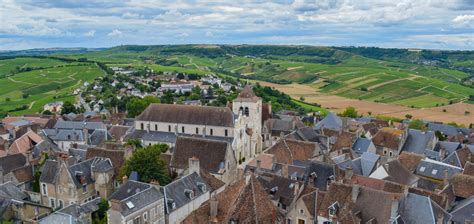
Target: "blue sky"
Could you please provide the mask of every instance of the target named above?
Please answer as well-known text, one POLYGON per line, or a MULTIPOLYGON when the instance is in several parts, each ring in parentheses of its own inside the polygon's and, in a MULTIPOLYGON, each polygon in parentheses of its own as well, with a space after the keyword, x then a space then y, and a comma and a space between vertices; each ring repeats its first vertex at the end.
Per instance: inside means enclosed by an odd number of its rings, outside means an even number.
POLYGON ((125 44, 151 45, 156 44, 292 44, 335 46, 375 46, 391 48, 422 48, 474 50, 474 0, 381 0, 377 1, 361 0, 288 0, 266 1, 260 0, 230 1, 202 1, 198 0, 184 1, 130 0, 121 1, 114 0, 0 0, 0 50, 13 50, 37 48, 66 47, 108 47, 125 44))

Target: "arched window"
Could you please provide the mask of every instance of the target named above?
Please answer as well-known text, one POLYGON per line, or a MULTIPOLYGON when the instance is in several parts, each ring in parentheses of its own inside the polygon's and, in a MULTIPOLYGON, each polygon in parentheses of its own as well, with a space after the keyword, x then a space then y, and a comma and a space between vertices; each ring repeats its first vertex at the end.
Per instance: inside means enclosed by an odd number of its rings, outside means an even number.
POLYGON ((228 135, 228 131, 229 130, 225 129, 225 134, 226 138, 228 135))
POLYGON ((182 133, 186 132, 185 131, 185 127, 183 125, 182 127, 182 133))
POLYGON ((197 135, 198 133, 199 135, 199 128, 196 127, 195 131, 197 135))
POLYGON ((141 123, 141 130, 144 130, 144 123, 141 123))
POLYGON ((247 116, 248 118, 249 114, 249 108, 247 107, 245 107, 245 113, 244 111, 245 116, 247 116))
POLYGON ((155 124, 155 131, 158 131, 158 126, 159 125, 155 124))
POLYGON ((244 112, 243 111, 243 107, 240 107, 239 110, 239 112, 243 114, 244 112))
POLYGON ((210 129, 210 134, 212 137, 213 133, 213 129, 210 129))

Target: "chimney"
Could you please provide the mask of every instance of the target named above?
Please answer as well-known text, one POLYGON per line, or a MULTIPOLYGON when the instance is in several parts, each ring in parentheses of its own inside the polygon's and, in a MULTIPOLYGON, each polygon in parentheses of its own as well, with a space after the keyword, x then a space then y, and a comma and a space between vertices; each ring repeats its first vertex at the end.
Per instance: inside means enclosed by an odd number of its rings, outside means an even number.
POLYGON ((212 196, 210 200, 210 218, 211 222, 214 222, 215 219, 217 222, 218 205, 218 201, 215 196, 212 196))
POLYGON ((191 158, 189 158, 188 162, 189 174, 191 174, 195 172, 199 175, 200 175, 200 163, 198 158, 194 156, 191 158))
POLYGON ((297 180, 294 184, 294 194, 295 196, 299 194, 300 188, 300 184, 297 180))
POLYGON ((345 179, 349 184, 353 176, 353 170, 352 166, 349 165, 346 169, 345 172, 345 179))
POLYGON ((395 197, 392 199, 391 208, 391 218, 393 218, 397 217, 398 213, 399 204, 399 200, 395 197))
POLYGON ((261 161, 262 160, 258 159, 256 161, 256 167, 259 172, 261 168, 261 161))
POLYGON ((85 144, 89 144, 88 138, 89 140, 88 135, 88 129, 84 127, 83 129, 83 133, 84 141, 87 143, 85 144))
POLYGON ((440 161, 441 160, 443 160, 445 158, 446 152, 445 148, 441 146, 439 152, 440 161))
POLYGON ((390 164, 386 163, 383 165, 386 171, 389 172, 389 165, 390 164))
POLYGON ((449 183, 449 177, 448 170, 444 170, 443 172, 444 172, 443 178, 443 182, 444 186, 448 185, 449 183))
POLYGON ((406 197, 407 197, 407 196, 409 192, 409 187, 408 186, 404 186, 403 191, 403 196, 406 197))
POLYGON ((122 208, 121 210, 121 205, 120 201, 116 199, 112 199, 111 201, 110 199, 110 209, 111 209, 115 211, 121 212, 122 208))
POLYGON ((360 190, 360 186, 355 184, 355 185, 352 186, 351 199, 353 203, 356 203, 360 190))
POLYGON ((122 177, 122 184, 126 184, 128 180, 128 175, 127 177, 126 175, 122 177))

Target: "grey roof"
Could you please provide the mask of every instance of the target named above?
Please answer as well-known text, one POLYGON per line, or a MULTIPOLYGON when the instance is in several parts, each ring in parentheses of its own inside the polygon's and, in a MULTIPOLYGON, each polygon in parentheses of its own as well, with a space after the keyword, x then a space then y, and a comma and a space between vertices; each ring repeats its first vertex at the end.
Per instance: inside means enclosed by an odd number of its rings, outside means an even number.
POLYGON ((166 143, 174 144, 175 143, 178 136, 191 136, 197 138, 202 138, 221 141, 232 142, 233 138, 231 137, 209 136, 195 135, 191 135, 179 133, 175 134, 174 132, 165 132, 149 131, 149 132, 142 130, 136 130, 136 129, 131 132, 125 136, 125 139, 141 139, 147 141, 166 143))
POLYGON ((57 212, 70 215, 73 217, 77 218, 81 218, 81 215, 85 214, 89 214, 93 212, 98 211, 99 207, 99 204, 102 199, 99 197, 92 200, 91 201, 81 204, 82 205, 77 204, 73 204, 63 208, 63 209, 57 211, 57 212))
POLYGON ((434 149, 433 150, 437 152, 439 152, 441 149, 442 148, 449 154, 457 150, 462 148, 462 146, 459 142, 455 142, 439 141, 436 145, 434 149))
POLYGON ((92 134, 89 135, 89 141, 90 145, 99 145, 108 139, 112 139, 112 138, 109 134, 107 130, 105 130, 97 129, 93 131, 92 134))
POLYGON ((145 183, 131 180, 128 180, 125 184, 121 185, 109 198, 109 200, 116 200, 120 202, 120 211, 123 216, 126 216, 143 208, 151 204, 156 202, 164 197, 161 191, 156 187, 150 184, 145 183), (132 207, 128 207, 127 203, 131 203, 132 207))
POLYGON ((106 131, 106 127, 104 123, 100 122, 92 122, 72 121, 68 121, 58 120, 55 125, 54 128, 57 129, 72 129, 81 130, 85 128, 85 129, 89 129, 93 130, 98 129, 105 129, 106 131))
POLYGON ((198 197, 210 191, 212 189, 207 182, 201 177, 196 173, 192 173, 172 182, 164 187, 163 189, 165 193, 165 201, 166 213, 168 214, 177 209, 185 205, 193 200, 186 195, 186 191, 194 191, 194 198, 198 197), (172 208, 172 203, 175 203, 175 209, 172 208), (200 186, 205 186, 205 192, 200 186))
POLYGON ((463 200, 456 205, 455 205, 450 214, 452 215, 452 221, 459 223, 469 223, 466 221, 474 221, 474 196, 472 196, 468 198, 463 200))
POLYGON ((82 222, 80 222, 73 217, 71 215, 58 212, 56 212, 47 216, 39 221, 40 224, 82 224, 82 222))
MULTIPOLYGON (((68 170, 70 174, 73 178, 74 183, 78 189, 80 187, 84 184, 90 184, 94 182, 91 172, 93 170, 99 172, 105 172, 114 169, 110 160, 111 159, 98 157, 94 157, 85 161, 69 166, 68 170), (82 183, 80 182, 82 178, 82 183)), ((60 162, 52 160, 47 160, 42 169, 42 172, 40 178, 40 182, 55 184, 57 178, 57 174, 59 170, 60 162)))
POLYGON ((87 150, 86 149, 74 148, 70 148, 69 151, 69 155, 74 157, 78 161, 83 161, 86 157, 87 150))
POLYGON ((367 152, 370 146, 373 145, 374 148, 375 146, 370 139, 358 137, 352 146, 352 150, 356 153, 360 155, 365 152, 367 152))
POLYGON ((53 184, 55 183, 56 179, 57 172, 59 167, 59 162, 52 160, 47 160, 43 166, 42 168, 42 172, 40 178, 40 182, 48 183, 53 184))
POLYGON ((461 173, 463 169, 452 165, 437 161, 430 159, 426 158, 422 160, 421 160, 416 169, 415 174, 432 178, 440 180, 444 180, 444 172, 446 171, 448 172, 448 176, 450 177, 457 173, 461 173))
POLYGON ((17 127, 31 125, 32 123, 32 122, 28 120, 24 120, 23 119, 19 120, 9 123, 9 125, 17 127))
POLYGON ((442 162, 445 163, 461 168, 463 168, 458 154, 457 151, 454 151, 445 158, 442 162))
POLYGON ((437 223, 437 217, 442 216, 445 218, 444 223, 448 222, 451 216, 444 210, 438 205, 428 197, 415 194, 411 193, 407 193, 409 194, 402 200, 399 210, 400 215, 405 223, 437 223))
POLYGON ((376 154, 368 152, 364 152, 359 159, 360 159, 362 174, 364 176, 368 176, 377 168, 376 166, 380 156, 376 154))
POLYGON ((423 155, 425 150, 428 149, 433 149, 430 147, 434 147, 429 145, 433 140, 435 137, 434 132, 428 131, 426 131, 426 132, 414 129, 410 129, 408 132, 407 138, 404 145, 402 149, 404 151, 415 153, 423 155))
POLYGON ((7 183, 0 184, 0 198, 4 198, 11 199, 20 200, 20 201, 28 198, 28 195, 24 193, 23 192, 21 189, 16 186, 11 182, 5 182, 7 183))
POLYGON ((352 160, 348 159, 341 162, 337 163, 337 166, 342 170, 348 170, 346 169, 350 167, 353 169, 353 173, 358 175, 362 175, 361 164, 360 158, 359 158, 352 160))
POLYGON ((335 113, 331 112, 323 119, 316 124, 314 128, 317 129, 321 129, 323 128, 335 130, 341 130, 342 128, 342 119, 338 117, 335 113))
POLYGON ((25 156, 23 154, 19 153, 17 154, 9 155, 2 157, 0 157, 0 170, 1 172, 2 170, 4 175, 10 172, 15 169, 25 166, 27 161, 25 156))
POLYGON ((325 191, 327 188, 327 184, 330 177, 333 176, 335 179, 335 169, 336 169, 335 165, 329 164, 323 162, 315 161, 311 161, 307 166, 305 176, 305 180, 309 180, 310 177, 313 172, 317 175, 316 181, 314 182, 313 182, 315 187, 321 190, 325 191))
POLYGON ((433 123, 428 123, 428 129, 434 132, 438 131, 445 135, 450 136, 459 135, 457 134, 462 133, 458 128, 450 125, 441 124, 433 123))

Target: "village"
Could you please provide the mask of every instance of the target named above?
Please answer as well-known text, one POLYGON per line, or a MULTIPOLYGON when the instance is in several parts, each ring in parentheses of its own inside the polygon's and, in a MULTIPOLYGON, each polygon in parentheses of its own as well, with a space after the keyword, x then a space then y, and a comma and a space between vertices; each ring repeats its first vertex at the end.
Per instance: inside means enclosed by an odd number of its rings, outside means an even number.
POLYGON ((232 84, 211 75, 197 78, 184 74, 163 74, 154 78, 130 75, 134 71, 112 68, 117 75, 106 81, 119 89, 116 100, 131 96, 142 98, 162 97, 161 103, 151 103, 134 117, 128 117, 116 109, 106 110, 106 99, 101 97, 98 90, 105 88, 103 78, 93 83, 86 83, 77 92, 83 96, 76 106, 84 109, 68 113, 60 113, 65 103, 55 102, 44 106, 50 113, 5 117, 0 127, 0 219, 26 223, 99 223, 105 219, 109 223, 137 224, 143 223, 421 223, 464 223, 471 219, 474 206, 474 130, 433 122, 424 123, 422 130, 409 128, 409 121, 393 122, 365 116, 352 118, 329 113, 325 116, 288 110, 273 111, 271 102, 264 102, 254 91, 255 86, 240 82, 232 84), (236 98, 221 105, 211 103, 219 100, 208 90, 213 88, 227 94, 236 93, 236 98), (147 167, 155 163, 132 165, 150 155, 156 155, 159 167, 147 167), (172 92, 171 102, 163 103, 163 97, 172 92), (198 87, 198 97, 190 99, 198 87))

